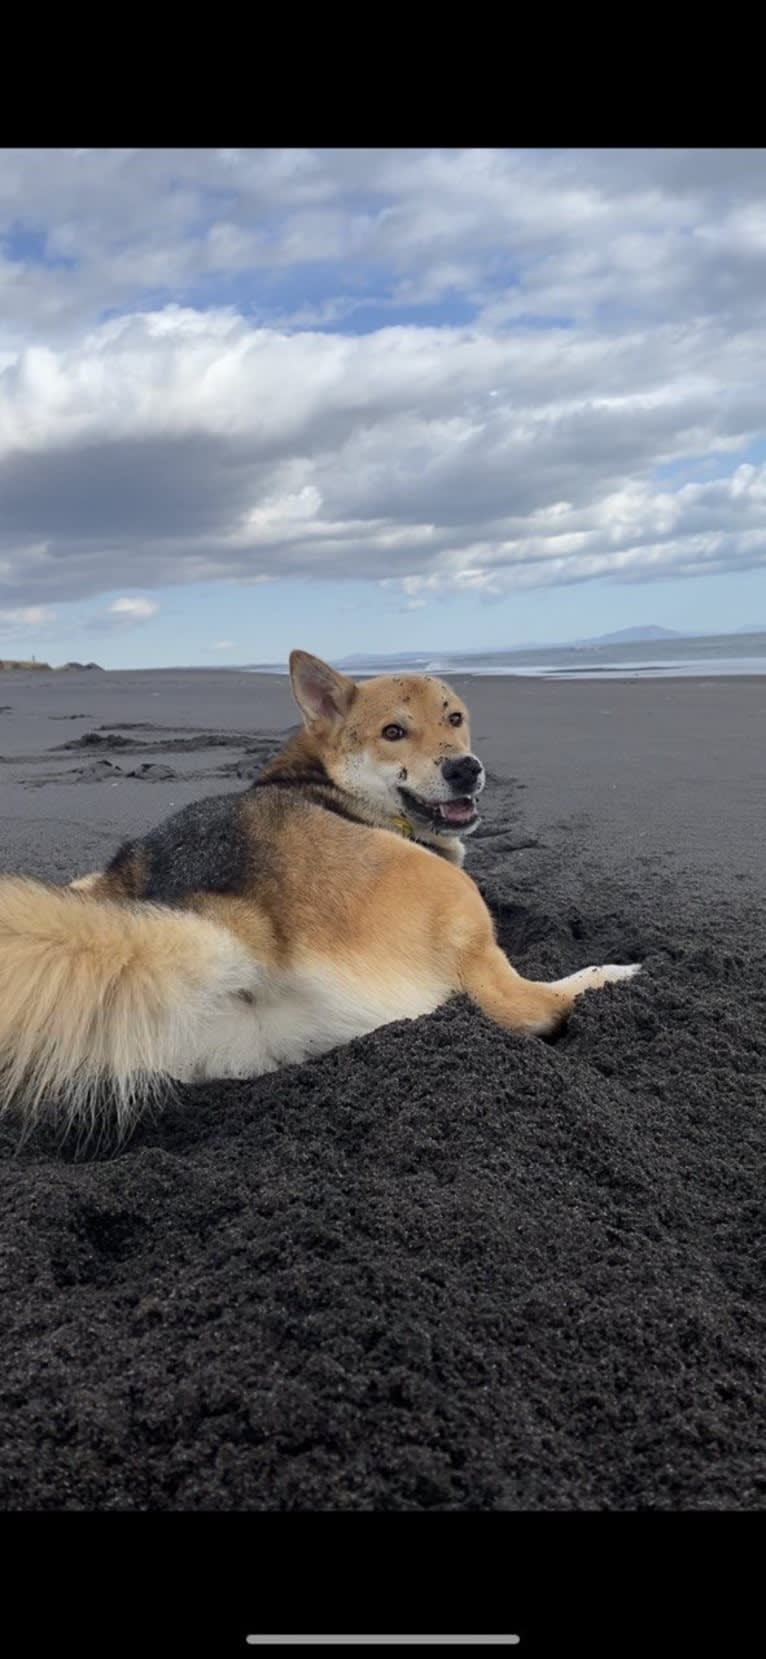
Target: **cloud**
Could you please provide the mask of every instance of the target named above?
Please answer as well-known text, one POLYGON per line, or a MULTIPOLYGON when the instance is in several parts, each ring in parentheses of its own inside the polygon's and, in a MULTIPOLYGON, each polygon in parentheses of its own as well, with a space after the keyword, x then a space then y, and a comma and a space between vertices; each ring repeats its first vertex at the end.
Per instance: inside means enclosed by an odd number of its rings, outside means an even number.
POLYGON ((158 614, 160 607, 157 601, 141 596, 124 596, 116 599, 107 607, 85 617, 79 624, 85 632, 99 634, 123 632, 145 623, 158 614))
POLYGON ((55 620, 55 612, 45 607, 39 606, 31 606, 12 609, 0 609, 0 625, 7 626, 36 628, 49 623, 55 620))
POLYGON ((149 619, 158 612, 159 606, 157 602, 143 597, 122 597, 113 601, 109 607, 109 613, 129 621, 141 621, 149 619))
MULTIPOLYGON (((116 568, 143 589, 198 582, 365 578, 394 586, 412 605, 446 592, 502 593, 607 577, 619 582, 749 568, 766 560, 766 396, 761 369, 766 350, 766 152, 762 151, 49 151, 4 151, 0 168, 0 613, 112 591, 116 568)), ((147 620, 153 600, 115 600, 102 625, 147 620)))

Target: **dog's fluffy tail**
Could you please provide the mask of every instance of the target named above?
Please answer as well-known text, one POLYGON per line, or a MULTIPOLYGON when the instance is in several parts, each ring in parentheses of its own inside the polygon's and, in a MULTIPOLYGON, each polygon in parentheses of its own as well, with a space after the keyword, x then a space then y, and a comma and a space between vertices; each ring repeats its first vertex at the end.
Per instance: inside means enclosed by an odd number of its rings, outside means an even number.
POLYGON ((0 1111, 15 1110, 28 1125, 50 1109, 63 1126, 87 1133, 107 1125, 121 1135, 167 1079, 191 1077, 209 1019, 242 989, 253 986, 255 964, 231 931, 197 915, 154 905, 101 901, 24 878, 0 878, 0 1111))

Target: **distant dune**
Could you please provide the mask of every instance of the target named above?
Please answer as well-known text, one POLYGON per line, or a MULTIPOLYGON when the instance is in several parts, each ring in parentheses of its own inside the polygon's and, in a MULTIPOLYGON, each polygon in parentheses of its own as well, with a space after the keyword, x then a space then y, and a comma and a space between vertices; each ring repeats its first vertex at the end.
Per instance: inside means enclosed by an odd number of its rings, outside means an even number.
POLYGON ((39 670, 44 671, 51 671, 51 665, 46 662, 40 662, 33 660, 0 659, 0 671, 22 670, 35 671, 39 670))
POLYGON ((97 670, 102 671, 100 665, 94 662, 82 663, 73 661, 62 665, 52 665, 46 662, 33 660, 0 659, 0 671, 34 671, 61 672, 65 670, 83 671, 90 670, 97 670))

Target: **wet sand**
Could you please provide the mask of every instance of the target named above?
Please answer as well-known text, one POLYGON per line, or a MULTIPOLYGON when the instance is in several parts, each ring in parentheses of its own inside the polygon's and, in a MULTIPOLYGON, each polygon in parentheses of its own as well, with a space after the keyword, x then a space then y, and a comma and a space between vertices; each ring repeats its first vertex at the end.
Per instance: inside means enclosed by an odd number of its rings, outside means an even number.
MULTIPOLYGON (((766 679, 563 683, 454 677, 473 710, 474 744, 490 771, 483 821, 468 858, 517 967, 550 978, 592 961, 642 959, 646 971, 636 983, 587 998, 558 1042, 508 1038, 459 1000, 424 1021, 391 1027, 310 1064, 253 1082, 190 1088, 116 1158, 81 1164, 38 1139, 18 1154, 12 1130, 2 1130, 0 1249, 5 1360, 0 1381, 0 1506, 7 1509, 336 1510, 750 1509, 765 1505, 763 1179, 766 1108, 765 773, 766 679)), ((285 680, 241 673, 167 671, 162 673, 7 674, 0 690, 0 856, 4 868, 62 881, 102 863, 119 842, 192 798, 245 786, 296 718, 285 680)))

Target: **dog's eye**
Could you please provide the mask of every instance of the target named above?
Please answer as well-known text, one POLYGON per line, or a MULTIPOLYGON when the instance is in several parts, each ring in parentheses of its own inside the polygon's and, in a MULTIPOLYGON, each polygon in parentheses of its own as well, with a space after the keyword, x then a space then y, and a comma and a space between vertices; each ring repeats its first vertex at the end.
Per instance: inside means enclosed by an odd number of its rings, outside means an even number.
POLYGON ((382 736, 389 741, 397 741, 405 737, 406 733, 403 727, 395 723, 385 725, 382 731, 382 736))
POLYGON ((452 726, 457 727, 463 723, 463 717, 462 713, 455 711, 449 715, 449 722, 452 726))

